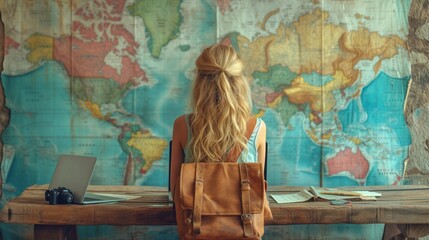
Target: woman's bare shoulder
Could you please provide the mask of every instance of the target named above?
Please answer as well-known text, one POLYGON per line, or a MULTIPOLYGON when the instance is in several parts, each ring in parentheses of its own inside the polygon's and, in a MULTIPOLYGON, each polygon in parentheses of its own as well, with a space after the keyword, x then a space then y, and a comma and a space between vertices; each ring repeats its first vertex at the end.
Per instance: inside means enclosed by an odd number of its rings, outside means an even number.
POLYGON ((186 122, 186 115, 182 115, 182 116, 177 117, 174 123, 173 130, 173 141, 176 141, 183 149, 183 146, 185 146, 187 142, 188 132, 188 128, 186 122))
POLYGON ((182 115, 178 117, 177 117, 174 122, 174 126, 176 126, 180 127, 184 125, 186 125, 186 119, 185 121, 186 115, 182 115))

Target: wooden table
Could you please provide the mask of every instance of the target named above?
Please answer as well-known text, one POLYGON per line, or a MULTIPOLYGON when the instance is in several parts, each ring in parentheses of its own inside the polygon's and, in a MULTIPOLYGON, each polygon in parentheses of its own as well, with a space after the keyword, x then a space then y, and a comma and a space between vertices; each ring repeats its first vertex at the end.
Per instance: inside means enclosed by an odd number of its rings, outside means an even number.
MULTIPOLYGON (((136 199, 110 204, 78 205, 49 205, 44 198, 44 192, 48 185, 35 185, 28 188, 18 197, 9 201, 2 210, 1 221, 6 223, 33 224, 35 239, 77 239, 76 225, 175 225, 175 216, 172 203, 168 201, 166 188, 159 187, 125 186, 89 186, 89 191, 96 192, 136 195, 141 196, 136 199)), ((406 186, 379 186, 343 188, 351 190, 368 190, 380 192, 382 196, 375 201, 354 201, 350 204, 342 205, 333 205, 328 201, 310 201, 302 203, 279 204, 270 199, 270 204, 274 218, 266 224, 271 225, 298 224, 337 224, 342 223, 361 224, 384 223, 389 231, 384 237, 388 239, 392 234, 400 234, 410 237, 420 237, 429 234, 429 186, 421 185, 410 185, 406 186)), ((299 192, 304 187, 270 186, 268 194, 282 194, 299 192)))

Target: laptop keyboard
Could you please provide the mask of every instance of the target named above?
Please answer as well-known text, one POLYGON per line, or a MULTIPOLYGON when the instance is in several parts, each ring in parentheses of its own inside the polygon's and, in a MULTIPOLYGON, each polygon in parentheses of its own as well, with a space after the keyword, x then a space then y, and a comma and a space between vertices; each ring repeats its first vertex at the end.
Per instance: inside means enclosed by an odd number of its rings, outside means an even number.
POLYGON ((85 201, 91 201, 108 200, 116 200, 121 201, 119 200, 124 200, 123 198, 115 197, 111 196, 99 195, 87 192, 85 195, 84 200, 85 201))
POLYGON ((84 201, 94 201, 103 200, 99 198, 86 197, 84 197, 84 201))

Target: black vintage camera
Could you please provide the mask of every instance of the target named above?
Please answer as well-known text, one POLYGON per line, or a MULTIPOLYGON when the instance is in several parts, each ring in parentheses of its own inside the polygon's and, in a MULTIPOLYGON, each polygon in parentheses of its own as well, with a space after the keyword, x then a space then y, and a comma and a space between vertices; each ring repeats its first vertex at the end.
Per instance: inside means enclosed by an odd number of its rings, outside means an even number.
POLYGON ((72 192, 68 189, 64 187, 57 187, 59 188, 55 188, 48 190, 45 191, 45 200, 50 202, 48 203, 52 205, 59 204, 71 204, 73 201, 73 196, 72 192))

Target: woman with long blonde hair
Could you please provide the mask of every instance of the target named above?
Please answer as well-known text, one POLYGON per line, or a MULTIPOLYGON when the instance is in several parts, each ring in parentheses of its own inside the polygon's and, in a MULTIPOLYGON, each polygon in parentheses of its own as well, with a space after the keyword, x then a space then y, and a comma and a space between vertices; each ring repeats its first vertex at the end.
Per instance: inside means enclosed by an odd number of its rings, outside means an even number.
POLYGON ((196 61, 196 76, 193 88, 191 104, 191 113, 179 117, 174 121, 172 142, 170 176, 170 188, 174 191, 176 180, 180 172, 180 165, 184 162, 220 162, 229 161, 230 153, 234 149, 240 149, 237 155, 237 162, 260 162, 264 164, 265 155, 266 127, 262 119, 256 119, 256 124, 250 124, 252 106, 249 82, 243 77, 243 63, 236 52, 232 47, 220 44, 216 44, 204 49, 196 61), (245 135, 251 132, 250 137, 245 135))

